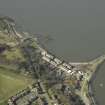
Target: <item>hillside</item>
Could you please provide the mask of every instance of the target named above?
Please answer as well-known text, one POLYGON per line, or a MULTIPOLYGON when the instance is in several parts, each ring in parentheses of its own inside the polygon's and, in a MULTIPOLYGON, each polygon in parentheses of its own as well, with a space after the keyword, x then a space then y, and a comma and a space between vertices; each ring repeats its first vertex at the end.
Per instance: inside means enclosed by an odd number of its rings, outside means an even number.
POLYGON ((28 86, 33 83, 33 79, 29 77, 32 77, 30 76, 29 76, 28 67, 26 71, 26 65, 28 64, 27 59, 24 54, 24 52, 23 48, 25 45, 26 44, 21 45, 21 40, 17 39, 17 37, 13 31, 14 30, 9 29, 9 31, 7 31, 8 29, 8 27, 4 27, 6 23, 5 23, 1 21, 5 21, 3 19, 1 20, 0 18, 0 105, 6 105, 5 103, 9 97, 13 96, 14 95, 19 91, 26 88, 28 86), (27 74, 26 72, 27 70, 27 74))

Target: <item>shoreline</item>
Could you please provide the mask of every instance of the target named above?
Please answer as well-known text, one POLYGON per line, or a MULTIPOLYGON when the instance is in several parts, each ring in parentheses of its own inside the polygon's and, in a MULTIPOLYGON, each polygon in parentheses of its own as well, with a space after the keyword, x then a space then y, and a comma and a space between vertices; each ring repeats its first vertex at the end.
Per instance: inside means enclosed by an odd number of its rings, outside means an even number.
MULTIPOLYGON (((100 61, 100 63, 98 64, 96 63, 96 65, 94 65, 95 66, 95 68, 93 68, 94 71, 93 72, 92 75, 90 76, 90 79, 87 86, 88 86, 88 91, 87 94, 88 94, 88 97, 87 97, 89 100, 91 104, 90 105, 101 105, 99 103, 97 100, 94 94, 94 89, 93 88, 95 88, 92 86, 93 81, 95 80, 96 76, 100 68, 104 62, 104 60, 100 61)), ((42 43, 40 43, 40 41, 38 41, 39 43, 38 43, 41 47, 44 48, 44 50, 46 50, 46 47, 42 43)), ((77 65, 80 65, 80 64, 86 64, 87 63, 88 64, 89 62, 87 61, 87 62, 77 62, 77 65)), ((99 56, 95 58, 95 61, 97 58, 101 58, 102 56, 99 56)), ((76 64, 76 62, 69 62, 71 65, 72 63, 76 64)), ((95 64, 94 59, 92 63, 95 64)), ((91 63, 91 60, 90 63, 91 63)), ((49 52, 49 51, 48 52, 49 52)), ((96 61, 97 62, 97 61, 96 61)))
MULTIPOLYGON (((88 97, 84 97, 87 98, 88 101, 90 101, 90 103, 95 103, 91 105, 97 105, 98 102, 97 101, 95 96, 93 96, 93 92, 94 93, 92 84, 94 80, 99 69, 104 62, 105 58, 105 56, 100 56, 98 60, 98 58, 94 58, 96 59, 89 63, 92 64, 93 64, 93 67, 91 68, 93 71, 91 75, 90 75, 88 79, 89 81, 87 85, 86 83, 87 87, 88 90, 87 91, 88 97), (94 65, 94 64, 95 64, 96 65, 94 65)), ((41 44, 42 49, 44 47, 44 50, 46 50, 44 46, 44 45, 42 47, 42 43, 39 42, 38 45, 40 46, 41 44)), ((16 32, 15 33, 17 36, 18 38, 19 36, 20 35, 22 34, 17 35, 19 33, 16 32)), ((80 64, 78 65, 80 65, 84 64, 82 63, 80 64)), ((13 30, 17 31, 15 29, 13 30)), ((74 63, 76 63, 75 61, 74 63)), ((22 38, 22 37, 21 36, 21 38, 22 38)), ((48 50, 48 52, 49 52, 49 51, 48 50)), ((51 53, 51 55, 52 55, 52 54, 51 53)), ((70 62, 70 64, 71 64, 71 63, 70 62)), ((83 89, 84 89, 84 88, 83 87, 83 89)), ((85 90, 85 92, 86 92, 86 91, 85 90)), ((83 91, 83 93, 84 93, 84 92, 83 91)), ((98 103, 98 105, 99 105, 99 104, 98 103)))

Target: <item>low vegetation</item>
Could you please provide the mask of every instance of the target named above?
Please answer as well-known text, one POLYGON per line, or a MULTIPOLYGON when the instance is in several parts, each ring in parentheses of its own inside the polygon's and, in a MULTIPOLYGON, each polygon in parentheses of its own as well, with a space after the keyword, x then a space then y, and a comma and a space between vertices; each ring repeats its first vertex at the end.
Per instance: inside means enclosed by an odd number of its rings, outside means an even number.
POLYGON ((32 80, 28 78, 21 76, 23 75, 18 75, 15 73, 11 72, 11 71, 4 68, 1 68, 0 66, 0 105, 2 105, 2 103, 3 103, 10 97, 15 94, 19 91, 25 88, 30 84, 32 83, 32 80))
POLYGON ((5 43, 12 46, 16 44, 17 42, 15 38, 13 37, 15 36, 11 36, 5 33, 1 32, 0 33, 0 44, 5 44, 5 43))
POLYGON ((3 54, 1 55, 5 56, 6 59, 12 61, 16 60, 20 61, 24 61, 25 59, 22 54, 20 49, 18 48, 13 48, 10 50, 5 50, 3 54))
POLYGON ((1 31, 1 27, 0 29, 0 105, 7 105, 7 101, 9 98, 10 97, 14 95, 19 92, 19 91, 24 89, 33 83, 33 79, 28 77, 29 76, 21 75, 23 74, 19 72, 23 69, 24 69, 24 64, 22 69, 20 69, 20 66, 21 62, 25 62, 25 58, 22 53, 20 46, 19 47, 18 42, 15 37, 15 36, 10 35, 10 33, 8 34, 4 32, 1 31))

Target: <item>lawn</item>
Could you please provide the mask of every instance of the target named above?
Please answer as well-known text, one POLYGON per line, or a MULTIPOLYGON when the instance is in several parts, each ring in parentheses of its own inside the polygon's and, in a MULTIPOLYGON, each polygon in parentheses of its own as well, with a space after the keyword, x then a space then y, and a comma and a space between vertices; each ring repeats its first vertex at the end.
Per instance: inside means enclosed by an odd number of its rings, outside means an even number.
POLYGON ((14 36, 11 36, 5 33, 1 32, 0 33, 0 44, 6 44, 11 43, 16 44, 17 42, 14 36))
POLYGON ((17 61, 21 60, 19 61, 25 61, 25 59, 22 53, 20 48, 12 48, 11 50, 7 50, 3 52, 2 56, 5 56, 6 59, 10 61, 12 61, 19 60, 17 61))
POLYGON ((30 84, 32 83, 32 80, 27 78, 20 75, 18 75, 7 70, 1 69, 0 67, 0 105, 6 105, 4 104, 3 104, 7 99, 13 95, 14 95, 19 91, 25 88, 30 84))

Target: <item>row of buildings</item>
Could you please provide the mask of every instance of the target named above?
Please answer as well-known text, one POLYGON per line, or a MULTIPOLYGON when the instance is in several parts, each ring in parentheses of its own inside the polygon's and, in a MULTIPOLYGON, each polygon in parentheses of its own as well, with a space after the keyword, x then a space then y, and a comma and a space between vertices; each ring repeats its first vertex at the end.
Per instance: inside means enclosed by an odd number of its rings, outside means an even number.
POLYGON ((36 87, 28 87, 25 89, 20 91, 15 95, 9 98, 8 103, 8 105, 31 105, 31 103, 33 103, 38 97, 38 95, 36 87))
POLYGON ((50 99, 47 92, 45 90, 41 82, 39 80, 37 83, 33 84, 25 89, 20 91, 15 95, 9 98, 8 103, 8 105, 59 105, 57 100, 55 99, 50 99), (37 103, 39 104, 36 104, 37 103))
POLYGON ((43 50, 41 53, 42 55, 42 59, 52 65, 59 70, 61 70, 65 72, 67 76, 68 75, 72 75, 79 76, 86 74, 81 70, 81 68, 75 65, 75 66, 71 64, 64 61, 59 60, 59 59, 52 55, 47 52, 48 51, 43 50))

